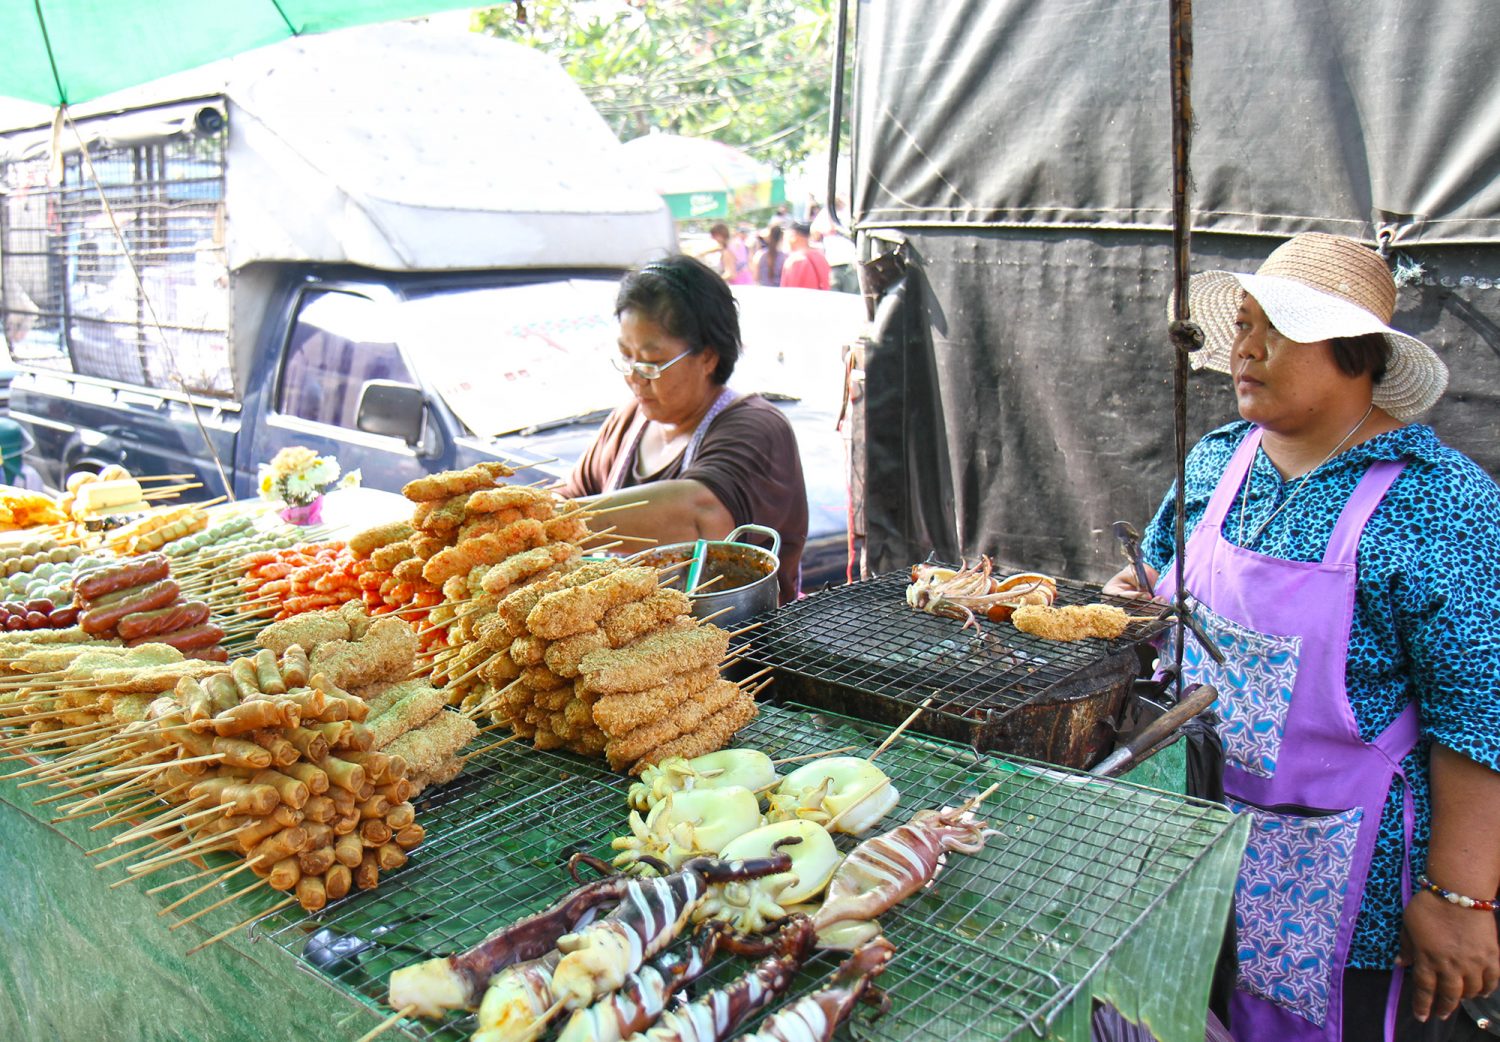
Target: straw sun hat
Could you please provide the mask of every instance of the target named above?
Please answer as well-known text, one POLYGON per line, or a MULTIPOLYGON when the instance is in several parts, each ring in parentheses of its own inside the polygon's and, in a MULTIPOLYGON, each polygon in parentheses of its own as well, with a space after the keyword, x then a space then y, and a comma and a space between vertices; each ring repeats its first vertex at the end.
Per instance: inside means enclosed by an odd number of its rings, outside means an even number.
POLYGON ((1205 348, 1194 356, 1193 366, 1229 373, 1236 315, 1245 292, 1254 297, 1279 333, 1298 344, 1381 332, 1392 350, 1384 378, 1373 387, 1373 403, 1397 419, 1406 420, 1430 408, 1442 394, 1449 378, 1446 366, 1426 343, 1389 327, 1396 300, 1396 285, 1383 260, 1374 251, 1350 239, 1322 233, 1302 233, 1275 249, 1254 275, 1215 270, 1193 276, 1189 290, 1190 313, 1205 333, 1205 348))

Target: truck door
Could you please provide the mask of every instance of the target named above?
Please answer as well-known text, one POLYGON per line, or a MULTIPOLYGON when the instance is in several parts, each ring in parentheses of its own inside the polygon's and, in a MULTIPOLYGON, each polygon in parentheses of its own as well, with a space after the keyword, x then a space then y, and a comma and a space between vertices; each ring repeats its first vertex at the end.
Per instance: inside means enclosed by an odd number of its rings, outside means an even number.
POLYGON ((396 492, 407 482, 441 467, 449 443, 429 409, 413 440, 360 429, 360 405, 365 389, 372 381, 418 386, 419 382, 384 320, 387 305, 360 293, 320 287, 304 290, 298 302, 263 430, 255 432, 255 458, 264 463, 282 448, 298 444, 337 458, 344 473, 359 468, 365 485, 396 492))

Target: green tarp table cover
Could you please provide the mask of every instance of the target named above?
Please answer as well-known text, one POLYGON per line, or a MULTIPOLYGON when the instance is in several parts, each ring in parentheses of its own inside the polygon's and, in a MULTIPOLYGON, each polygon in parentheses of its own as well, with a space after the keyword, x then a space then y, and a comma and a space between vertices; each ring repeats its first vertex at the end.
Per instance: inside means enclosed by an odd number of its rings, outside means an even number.
MULTIPOLYGON (((100 869, 81 855, 124 829, 88 831, 88 820, 47 824, 54 807, 32 805, 41 790, 0 781, 0 942, 5 950, 0 1037, 12 1040, 67 1038, 175 1039, 358 1038, 388 1012, 381 1003, 391 969, 470 946, 496 927, 551 903, 571 886, 560 866, 574 850, 607 855, 609 839, 626 828, 625 782, 599 763, 510 744, 479 755, 459 781, 423 796, 417 810, 429 838, 404 868, 314 916, 285 909, 189 958, 187 949, 283 898, 261 889, 172 932, 171 921, 245 885, 246 873, 162 918, 156 913, 190 886, 148 895, 145 890, 192 872, 179 866, 115 888, 123 866, 100 869)), ((978 856, 950 855, 936 883, 881 920, 899 953, 881 980, 893 1003, 885 1018, 860 1024, 860 1037, 876 1039, 1086 1039, 1092 999, 1107 999, 1169 1042, 1201 1039, 1209 978, 1245 838, 1245 824, 1217 806, 1158 791, 973 752, 908 733, 878 758, 902 794, 888 828, 927 806, 954 805, 998 782, 980 813, 997 832, 978 856)), ((852 745, 869 754, 886 729, 829 714, 767 707, 739 740, 779 758, 852 745)), ((442 1023, 403 1020, 387 1037, 461 1039, 472 1031, 472 1017, 442 1023)), ((837 964, 838 953, 819 955, 798 979, 793 995, 807 992, 837 964)), ((723 983, 748 967, 731 958, 715 968, 710 982, 723 983)))

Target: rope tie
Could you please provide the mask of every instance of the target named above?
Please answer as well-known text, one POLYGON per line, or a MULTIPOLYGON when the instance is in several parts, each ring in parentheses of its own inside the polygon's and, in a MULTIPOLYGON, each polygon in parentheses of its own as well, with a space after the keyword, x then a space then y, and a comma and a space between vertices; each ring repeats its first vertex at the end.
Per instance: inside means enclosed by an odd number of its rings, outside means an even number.
POLYGON ((1198 323, 1190 319, 1179 319, 1169 322, 1168 337, 1177 351, 1185 355, 1190 355, 1203 349, 1205 342, 1205 335, 1198 323))

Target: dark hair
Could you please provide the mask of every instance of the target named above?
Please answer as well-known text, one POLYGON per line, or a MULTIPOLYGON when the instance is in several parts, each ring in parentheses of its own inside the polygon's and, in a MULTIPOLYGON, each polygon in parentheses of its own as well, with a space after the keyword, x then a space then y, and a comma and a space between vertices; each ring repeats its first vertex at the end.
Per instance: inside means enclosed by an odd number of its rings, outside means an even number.
POLYGON ((1350 377, 1357 377, 1369 373, 1374 384, 1380 383, 1386 372, 1391 353, 1389 342, 1383 334, 1372 333, 1356 336, 1330 339, 1334 359, 1341 372, 1350 377))
POLYGON ((730 234, 728 226, 723 222, 717 222, 710 229, 710 235, 717 241, 721 235, 727 240, 730 234))
POLYGON ((684 340, 695 355, 710 347, 718 353, 718 363, 711 377, 719 386, 727 383, 736 365, 742 346, 736 299, 722 276, 697 259, 680 254, 646 264, 638 270, 627 274, 621 282, 615 304, 616 319, 626 310, 635 311, 659 325, 671 336, 684 340))

